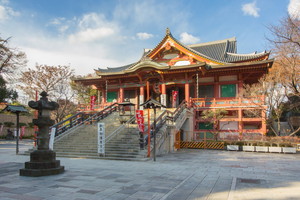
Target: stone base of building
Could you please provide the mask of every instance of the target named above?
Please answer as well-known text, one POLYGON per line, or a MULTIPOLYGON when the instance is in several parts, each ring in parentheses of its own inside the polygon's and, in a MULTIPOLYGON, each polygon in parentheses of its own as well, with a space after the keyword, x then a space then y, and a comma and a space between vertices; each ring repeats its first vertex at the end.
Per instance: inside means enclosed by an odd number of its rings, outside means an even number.
POLYGON ((60 161, 56 159, 56 153, 51 150, 35 150, 37 151, 33 151, 30 155, 30 162, 25 162, 25 167, 24 169, 20 169, 20 176, 30 176, 35 177, 42 176, 46 176, 59 174, 64 172, 64 166, 60 166, 60 161))

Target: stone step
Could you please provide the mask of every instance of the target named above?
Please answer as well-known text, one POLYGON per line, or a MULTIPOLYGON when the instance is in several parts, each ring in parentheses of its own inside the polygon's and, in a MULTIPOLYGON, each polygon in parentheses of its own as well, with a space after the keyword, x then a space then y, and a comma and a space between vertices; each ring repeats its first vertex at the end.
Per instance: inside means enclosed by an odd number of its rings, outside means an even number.
POLYGON ((123 149, 121 150, 126 149, 131 149, 140 150, 140 147, 138 146, 120 146, 114 145, 116 146, 109 145, 105 145, 105 148, 108 149, 123 149))
POLYGON ((90 146, 74 146, 76 145, 72 146, 71 145, 69 146, 59 146, 55 147, 54 145, 54 150, 59 149, 95 149, 98 147, 96 145, 90 146))
POLYGON ((109 150, 105 149, 105 154, 112 154, 125 155, 123 154, 128 155, 140 155, 140 152, 138 151, 117 151, 109 150))
POLYGON ((97 153, 97 149, 95 150, 85 150, 71 149, 66 149, 64 150, 60 149, 58 150, 53 150, 57 153, 71 152, 80 153, 93 153, 91 154, 96 153, 97 153))
POLYGON ((106 144, 105 147, 108 148, 119 148, 123 149, 121 148, 130 149, 138 149, 141 147, 138 145, 128 145, 122 144, 124 145, 116 144, 106 144))
POLYGON ((85 144, 78 144, 74 143, 76 144, 64 143, 66 144, 60 145, 55 144, 54 147, 54 148, 63 147, 75 147, 73 146, 81 148, 86 148, 90 147, 97 146, 97 143, 93 143, 87 144, 89 143, 85 144))
POLYGON ((56 155, 59 156, 63 155, 70 156, 70 157, 73 156, 98 156, 100 155, 96 152, 92 153, 87 153, 73 152, 56 152, 56 155))
POLYGON ((111 154, 105 153, 106 158, 107 157, 111 157, 124 158, 144 158, 144 156, 143 155, 135 154, 111 154))

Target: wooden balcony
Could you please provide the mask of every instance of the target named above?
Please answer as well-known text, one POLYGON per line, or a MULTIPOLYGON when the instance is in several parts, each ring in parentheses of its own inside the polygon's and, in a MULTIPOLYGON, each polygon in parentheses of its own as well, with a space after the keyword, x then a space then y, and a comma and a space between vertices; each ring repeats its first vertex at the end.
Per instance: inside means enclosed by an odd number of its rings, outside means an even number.
POLYGON ((195 108, 237 108, 241 107, 250 108, 255 108, 264 106, 265 102, 264 101, 264 96, 258 96, 260 97, 242 98, 241 97, 235 98, 191 98, 191 105, 195 108))

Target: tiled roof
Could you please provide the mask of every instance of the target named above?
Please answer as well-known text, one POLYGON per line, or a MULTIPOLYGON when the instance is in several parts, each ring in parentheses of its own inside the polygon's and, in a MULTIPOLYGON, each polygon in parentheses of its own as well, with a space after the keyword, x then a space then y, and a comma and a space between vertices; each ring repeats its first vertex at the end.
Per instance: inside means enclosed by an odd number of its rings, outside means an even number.
POLYGON ((237 42, 235 38, 230 38, 228 39, 211 42, 193 45, 189 45, 190 48, 200 53, 201 54, 214 60, 217 60, 224 63, 230 63, 241 62, 256 59, 269 54, 269 52, 254 53, 248 54, 238 54, 236 53, 237 49, 237 42))
MULTIPOLYGON (((124 66, 113 68, 112 68, 107 67, 107 69, 97 68, 99 69, 95 71, 102 73, 107 73, 120 72, 130 68, 136 64, 139 62, 137 62, 135 63, 129 64, 124 66)), ((144 51, 141 58, 142 59, 152 50, 150 49, 144 49, 144 51)))
POLYGON ((106 69, 98 68, 98 70, 95 70, 101 73, 108 73, 119 72, 125 70, 130 67, 134 64, 136 64, 134 63, 132 64, 131 64, 119 67, 113 68, 106 67, 108 68, 106 69))

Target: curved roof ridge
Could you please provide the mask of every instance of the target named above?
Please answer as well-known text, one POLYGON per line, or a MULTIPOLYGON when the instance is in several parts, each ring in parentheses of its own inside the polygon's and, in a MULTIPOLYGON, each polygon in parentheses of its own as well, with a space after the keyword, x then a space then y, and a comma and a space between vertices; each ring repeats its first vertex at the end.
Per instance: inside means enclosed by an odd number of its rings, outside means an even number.
POLYGON ((222 39, 224 40, 219 40, 208 42, 195 44, 187 45, 185 46, 191 47, 195 47, 204 46, 216 44, 223 43, 230 41, 236 42, 236 37, 230 37, 232 38, 222 39))
POLYGON ((257 55, 261 55, 270 53, 271 52, 267 52, 265 49, 265 51, 257 53, 257 51, 256 51, 252 53, 245 54, 233 53, 227 52, 228 56, 229 55, 236 56, 234 55, 239 56, 248 56, 257 55))

